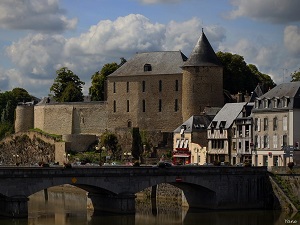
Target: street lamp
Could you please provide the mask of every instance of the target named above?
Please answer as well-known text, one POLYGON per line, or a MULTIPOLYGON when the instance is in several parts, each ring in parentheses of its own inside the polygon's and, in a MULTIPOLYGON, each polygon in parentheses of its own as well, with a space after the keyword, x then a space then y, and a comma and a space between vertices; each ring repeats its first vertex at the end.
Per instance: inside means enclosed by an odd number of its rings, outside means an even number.
POLYGON ((106 150, 105 149, 104 145, 101 149, 98 145, 95 147, 97 153, 98 151, 99 153, 99 158, 100 156, 99 160, 99 164, 101 167, 102 163, 102 161, 101 157, 102 159, 101 155, 102 151, 106 150))
POLYGON ((64 155, 66 162, 67 164, 70 156, 70 154, 64 154, 64 155))
POLYGON ((18 160, 19 156, 20 155, 16 154, 17 155, 13 154, 14 159, 15 163, 15 165, 19 166, 18 165, 18 160))

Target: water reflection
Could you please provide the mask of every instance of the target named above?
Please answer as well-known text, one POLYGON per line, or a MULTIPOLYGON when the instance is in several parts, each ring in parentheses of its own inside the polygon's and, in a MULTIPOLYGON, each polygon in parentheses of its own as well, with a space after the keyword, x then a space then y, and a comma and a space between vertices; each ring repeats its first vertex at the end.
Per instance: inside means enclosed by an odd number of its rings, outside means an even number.
POLYGON ((265 211, 261 210, 251 211, 193 211, 181 206, 181 202, 177 201, 173 202, 161 200, 157 202, 157 207, 151 207, 151 199, 137 199, 137 211, 135 215, 115 215, 105 214, 93 216, 93 211, 87 208, 87 197, 84 192, 65 192, 56 190, 55 192, 48 192, 48 200, 45 202, 45 193, 42 191, 30 197, 29 206, 29 215, 28 219, 0 219, 0 225, 142 225, 207 225, 222 225, 226 224, 241 225, 281 225, 293 222, 300 223, 300 214, 292 215, 287 215, 279 211, 265 211))

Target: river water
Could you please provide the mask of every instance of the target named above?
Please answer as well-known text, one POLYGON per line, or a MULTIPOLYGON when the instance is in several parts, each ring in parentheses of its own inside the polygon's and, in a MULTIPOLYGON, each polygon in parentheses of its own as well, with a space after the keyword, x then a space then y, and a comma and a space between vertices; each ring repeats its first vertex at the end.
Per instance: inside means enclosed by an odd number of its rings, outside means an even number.
POLYGON ((288 215, 279 211, 266 211, 262 210, 240 211, 191 211, 186 207, 182 207, 180 201, 170 201, 158 200, 156 209, 151 207, 151 201, 145 198, 137 198, 136 206, 137 210, 136 215, 101 215, 93 216, 93 210, 91 209, 85 193, 77 189, 73 191, 60 190, 58 186, 56 189, 48 190, 48 195, 43 191, 30 196, 30 200, 28 205, 29 209, 29 214, 28 219, 16 219, 0 218, 0 225, 272 225, 295 224, 300 224, 300 214, 288 215))

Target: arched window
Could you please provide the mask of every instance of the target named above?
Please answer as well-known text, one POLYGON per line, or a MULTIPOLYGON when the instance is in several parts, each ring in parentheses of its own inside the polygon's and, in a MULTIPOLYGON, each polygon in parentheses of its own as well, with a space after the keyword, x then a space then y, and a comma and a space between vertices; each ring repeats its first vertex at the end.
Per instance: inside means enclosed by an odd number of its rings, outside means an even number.
POLYGON ((132 123, 131 120, 128 120, 127 123, 127 127, 130 128, 132 127, 132 123))

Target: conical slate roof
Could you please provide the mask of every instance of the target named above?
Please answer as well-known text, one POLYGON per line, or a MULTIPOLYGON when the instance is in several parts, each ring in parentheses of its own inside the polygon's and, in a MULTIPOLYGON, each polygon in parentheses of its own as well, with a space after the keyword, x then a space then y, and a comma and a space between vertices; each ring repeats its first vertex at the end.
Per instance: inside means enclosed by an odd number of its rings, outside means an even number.
POLYGON ((202 30, 202 34, 192 52, 188 60, 184 63, 183 67, 196 66, 222 66, 222 65, 215 53, 203 31, 202 30))

